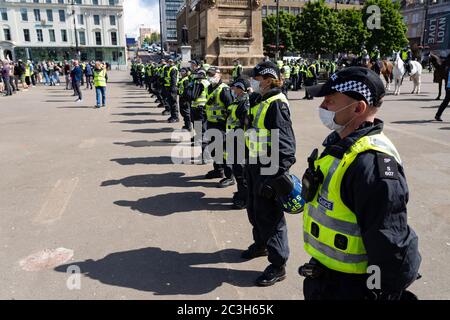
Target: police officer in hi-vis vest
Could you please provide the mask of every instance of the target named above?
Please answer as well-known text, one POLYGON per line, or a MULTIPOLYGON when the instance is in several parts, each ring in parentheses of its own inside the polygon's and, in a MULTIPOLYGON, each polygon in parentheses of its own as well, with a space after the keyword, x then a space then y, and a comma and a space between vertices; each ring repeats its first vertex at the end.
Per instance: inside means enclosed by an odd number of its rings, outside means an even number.
POLYGON ((277 201, 278 187, 286 179, 289 169, 295 162, 296 142, 292 125, 288 100, 281 90, 283 83, 280 77, 280 70, 274 63, 267 61, 254 66, 251 84, 253 91, 260 94, 260 98, 255 100, 250 96, 251 106, 247 120, 246 143, 249 153, 248 163, 245 168, 248 191, 247 206, 248 217, 253 229, 253 242, 248 249, 242 252, 242 258, 251 259, 261 256, 267 256, 270 264, 256 280, 257 286, 270 286, 286 277, 285 266, 289 256, 289 251, 286 222, 281 204, 277 201), (278 154, 272 154, 275 149, 278 154))
MULTIPOLYGON (((221 131, 223 137, 225 136, 226 126, 226 120, 227 108, 233 100, 229 86, 222 82, 220 69, 216 67, 210 67, 207 72, 208 80, 210 84, 207 89, 207 94, 205 108, 207 124, 207 130, 214 129, 221 131)), ((224 166, 223 159, 215 159, 213 162, 213 169, 207 173, 205 179, 224 178, 219 182, 218 187, 227 187, 234 184, 234 180, 229 178, 224 177, 224 166)), ((209 152, 212 157, 215 157, 215 151, 214 149, 210 152, 208 147, 206 157, 209 157, 209 152)))
POLYGON ((350 67, 333 74, 325 84, 309 87, 308 91, 312 96, 325 98, 318 109, 320 120, 332 132, 323 143, 324 149, 320 155, 316 148, 308 159, 308 167, 302 179, 302 196, 306 203, 303 215, 304 224, 303 229, 304 248, 312 258, 310 262, 299 268, 299 274, 305 277, 303 288, 305 299, 414 299, 415 295, 405 289, 417 279, 421 258, 418 249, 418 238, 407 222, 408 188, 400 155, 394 145, 383 133, 383 122, 375 117, 382 103, 385 89, 380 77, 374 72, 364 67, 350 67))

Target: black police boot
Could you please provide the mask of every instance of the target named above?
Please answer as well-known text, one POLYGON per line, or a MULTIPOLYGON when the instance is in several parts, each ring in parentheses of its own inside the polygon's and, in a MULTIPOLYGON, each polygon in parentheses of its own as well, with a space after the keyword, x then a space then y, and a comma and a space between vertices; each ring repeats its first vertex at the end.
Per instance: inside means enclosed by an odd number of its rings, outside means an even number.
POLYGON ((257 278, 256 283, 259 286, 264 286, 262 287, 270 286, 274 285, 277 282, 284 280, 286 277, 286 273, 285 268, 284 266, 278 267, 277 267, 272 264, 271 263, 264 271, 262 275, 257 278))
POLYGON ((266 256, 268 255, 268 252, 266 248, 262 247, 262 248, 255 245, 257 244, 252 244, 247 250, 245 250, 241 253, 241 257, 244 259, 249 260, 259 257, 266 256))
POLYGON ((211 170, 205 175, 205 179, 224 178, 224 172, 219 170, 211 170))
POLYGON ((247 205, 246 200, 247 199, 243 199, 243 197, 237 192, 235 192, 233 196, 232 203, 233 201, 233 208, 238 209, 245 209, 247 205))
POLYGON ((168 123, 175 123, 179 122, 179 118, 170 117, 168 120, 168 123))
POLYGON ((223 178, 225 179, 220 180, 217 186, 219 188, 224 188, 234 185, 235 183, 234 179, 230 178, 223 178))
POLYGON ((157 108, 164 108, 164 105, 161 103, 160 102, 157 106, 157 108))

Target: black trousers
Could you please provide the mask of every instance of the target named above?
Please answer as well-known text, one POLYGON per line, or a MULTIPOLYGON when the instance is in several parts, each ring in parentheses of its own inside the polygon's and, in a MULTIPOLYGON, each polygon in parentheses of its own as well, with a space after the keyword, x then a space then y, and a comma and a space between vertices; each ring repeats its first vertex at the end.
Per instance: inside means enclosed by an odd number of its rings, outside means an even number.
MULTIPOLYGON (((215 123, 211 122, 207 122, 207 129, 209 130, 214 129, 219 130, 222 134, 222 141, 226 140, 225 139, 225 135, 226 127, 225 122, 221 122, 215 123)), ((217 162, 216 159, 213 162, 213 167, 215 171, 224 171, 225 167, 225 162, 223 158, 222 159, 221 163, 217 162)), ((217 155, 214 149, 210 150, 209 150, 208 146, 206 152, 212 156, 213 158, 217 155)), ((212 137, 210 141, 210 143, 214 142, 216 138, 212 137)), ((223 143, 221 147, 223 148, 223 143)))
POLYGON ((171 114, 171 117, 174 118, 178 118, 179 111, 178 113, 178 111, 177 94, 172 92, 170 87, 166 87, 166 100, 168 108, 171 114))
POLYGON ((72 81, 72 86, 76 95, 78 95, 78 96, 81 101, 82 97, 82 93, 80 87, 80 81, 72 81))
POLYGON ((261 168, 259 165, 247 165, 245 170, 248 189, 247 208, 248 217, 252 227, 253 237, 255 245, 261 248, 267 248, 268 252, 268 259, 270 263, 277 267, 284 266, 288 260, 289 254, 288 238, 286 222, 282 208, 276 199, 269 199, 261 195, 261 188, 271 176, 262 176, 260 172, 261 168))
POLYGON ((201 144, 202 148, 202 153, 203 153, 206 147, 207 143, 204 137, 206 129, 207 129, 206 114, 204 107, 192 107, 191 105, 191 120, 193 124, 195 130, 196 130, 194 138, 194 142, 197 144, 201 144), (201 132, 196 131, 198 130, 199 124, 201 125, 201 132))
POLYGON ((436 114, 436 117, 441 117, 444 111, 447 107, 450 101, 450 88, 447 88, 445 97, 436 114))
POLYGON ((180 109, 180 113, 183 118, 185 127, 190 128, 191 126, 191 119, 190 102, 187 100, 180 97, 179 100, 180 109))
POLYGON ((162 102, 164 106, 165 110, 170 112, 171 110, 169 102, 169 98, 170 94, 171 94, 169 90, 171 88, 163 86, 161 91, 162 101, 162 102))

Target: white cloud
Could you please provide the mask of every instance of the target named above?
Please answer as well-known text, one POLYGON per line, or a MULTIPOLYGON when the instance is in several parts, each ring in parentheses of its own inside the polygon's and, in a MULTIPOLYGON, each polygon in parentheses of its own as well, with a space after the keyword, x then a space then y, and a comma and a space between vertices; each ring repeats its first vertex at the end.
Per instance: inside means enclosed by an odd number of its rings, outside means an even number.
POLYGON ((142 25, 155 29, 159 31, 160 27, 159 20, 159 0, 124 0, 124 15, 125 31, 128 36, 132 36, 137 37, 139 32, 139 26, 142 25))

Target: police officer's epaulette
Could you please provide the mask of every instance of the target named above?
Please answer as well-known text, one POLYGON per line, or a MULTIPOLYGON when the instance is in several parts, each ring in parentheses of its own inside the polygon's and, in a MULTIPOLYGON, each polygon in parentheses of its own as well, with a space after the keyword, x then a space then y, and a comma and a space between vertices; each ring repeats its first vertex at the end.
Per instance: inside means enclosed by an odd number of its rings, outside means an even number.
POLYGON ((398 179, 399 173, 398 166, 397 162, 394 157, 382 152, 377 152, 377 164, 379 173, 379 177, 382 179, 398 179))

